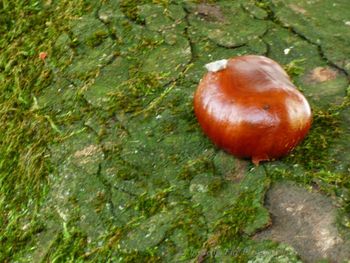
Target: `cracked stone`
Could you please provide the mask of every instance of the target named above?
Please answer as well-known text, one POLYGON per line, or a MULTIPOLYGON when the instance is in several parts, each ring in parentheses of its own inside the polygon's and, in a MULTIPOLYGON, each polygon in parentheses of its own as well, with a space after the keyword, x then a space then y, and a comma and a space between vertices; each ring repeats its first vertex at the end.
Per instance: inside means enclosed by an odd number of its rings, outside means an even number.
POLYGON ((160 82, 164 84, 172 80, 176 79, 179 75, 185 68, 191 60, 191 52, 190 47, 188 41, 184 38, 178 37, 176 45, 166 45, 164 44, 156 48, 149 53, 143 64, 143 71, 147 73, 148 72, 158 73, 162 77, 160 82))
POLYGON ((163 8, 160 6, 143 5, 141 9, 141 13, 145 18, 146 24, 146 28, 152 31, 158 32, 166 42, 150 50, 144 56, 143 66, 142 71, 147 73, 152 72, 160 75, 161 77, 160 81, 163 85, 171 81, 176 79, 189 63, 192 57, 189 40, 184 37, 185 24, 181 19, 185 18, 185 13, 181 7, 177 5, 170 5, 167 10, 167 13, 164 14, 163 8), (175 21, 173 17, 177 18, 175 21))
POLYGON ((250 41, 253 40, 259 36, 263 35, 267 28, 267 23, 255 19, 251 17, 246 13, 242 11, 239 1, 235 1, 235 3, 227 2, 217 3, 217 7, 212 6, 208 11, 209 15, 211 9, 216 10, 221 10, 222 14, 220 21, 210 21, 198 13, 198 6, 191 6, 190 24, 202 35, 209 38, 211 40, 221 46, 229 48, 235 48, 246 44, 250 41), (240 26, 244 23, 244 27, 240 26), (236 34, 238 30, 240 33, 236 34))
POLYGON ((141 226, 132 230, 128 233, 127 238, 123 240, 120 244, 121 248, 124 249, 134 250, 135 249, 139 251, 144 251, 155 246, 164 239, 168 231, 170 230, 172 223, 176 218, 180 210, 174 208, 173 210, 161 212, 154 216, 148 219, 144 220, 141 226))
POLYGON ((285 65, 294 61, 301 61, 300 65, 302 72, 296 76, 292 77, 295 84, 301 88, 303 92, 309 100, 314 102, 321 106, 326 107, 331 103, 341 103, 347 86, 347 77, 343 74, 338 74, 336 70, 325 66, 325 62, 319 55, 318 48, 295 35, 291 35, 287 29, 279 28, 271 28, 264 38, 269 45, 269 56, 279 62, 280 64, 285 65), (288 54, 284 52, 287 47, 293 47, 288 54))
MULTIPOLYGON (((325 107, 344 99, 348 82, 345 74, 322 56, 321 47, 333 62, 327 48, 332 42, 321 32, 295 32, 282 27, 305 21, 319 31, 319 26, 310 21, 314 12, 305 1, 283 5, 278 9, 287 11, 288 20, 282 17, 282 12, 274 10, 283 23, 279 25, 273 21, 267 9, 250 1, 217 1, 213 4, 184 1, 180 3, 155 4, 145 0, 142 5, 130 0, 131 8, 136 7, 143 23, 137 24, 119 10, 120 1, 103 1, 98 9, 74 21, 72 31, 60 36, 55 46, 59 54, 67 52, 62 60, 49 62, 67 64, 72 57, 72 63, 55 72, 53 83, 38 96, 39 109, 47 108, 60 122, 66 115, 70 125, 59 123, 66 139, 50 146, 51 160, 55 170, 49 177, 49 192, 40 212, 47 226, 38 236, 34 253, 44 255, 52 250, 59 235, 64 235, 68 223, 83 233, 89 243, 81 246, 102 261, 106 249, 122 261, 130 257, 153 254, 166 262, 213 260, 220 262, 230 262, 238 255, 248 262, 300 262, 294 249, 286 244, 262 240, 251 240, 252 235, 271 224, 269 213, 263 205, 265 193, 274 179, 268 174, 269 164, 255 168, 248 161, 239 160, 216 148, 201 132, 193 112, 193 93, 205 71, 203 66, 212 61, 251 53, 269 56, 286 66, 294 63, 301 68, 291 72, 294 81, 312 102, 325 107), (111 98, 118 92, 128 98, 132 91, 129 87, 141 92, 127 103, 141 102, 141 109, 160 97, 155 108, 136 116, 119 108, 111 98), (238 239, 221 244, 217 227, 226 220, 237 230, 238 239), (159 79, 161 85, 149 94, 144 76, 159 79), (115 228, 123 231, 119 240, 109 239, 115 228), (162 93, 169 85, 173 86, 169 93, 162 93), (313 43, 319 33, 321 42, 313 43)), ((308 193, 292 186, 282 186, 278 189, 273 187, 267 198, 272 214, 272 226, 256 236, 271 237, 274 229, 280 229, 277 241, 291 244, 302 256, 315 248, 337 258, 346 256, 338 229, 333 224, 335 211, 328 198, 308 193), (308 233, 309 242, 297 243, 298 233, 296 227, 308 233), (276 201, 290 203, 277 218, 274 213, 280 208, 274 205, 276 201), (309 223, 317 217, 319 224, 309 223)), ((331 145, 330 156, 336 156, 335 171, 347 175, 349 168, 349 112, 345 110, 340 113, 344 134, 331 145)), ((335 54, 340 54, 344 44, 339 42, 342 37, 337 36, 335 54)), ((345 200, 346 188, 332 185, 340 196, 345 200)), ((293 164, 292 170, 296 177, 304 173, 298 164, 293 164)), ((316 22, 330 20, 319 13, 315 17, 316 22)), ((315 10, 326 4, 317 1, 307 1, 315 3, 315 10)), ((347 46, 341 58, 346 62, 347 46)), ((334 14, 337 6, 331 18, 339 22, 334 14)), ((295 29, 305 29, 299 24, 295 29)), ((51 260, 49 253, 46 259, 51 260)))
POLYGON ((260 20, 267 19, 268 17, 268 13, 263 9, 257 6, 254 2, 255 1, 245 1, 242 3, 242 7, 251 15, 255 18, 260 20))
POLYGON ((146 26, 149 30, 162 33, 165 35, 170 33, 174 33, 174 31, 182 32, 184 28, 183 20, 185 16, 185 13, 183 9, 180 5, 176 5, 172 4, 168 6, 166 10, 160 5, 153 5, 147 4, 149 5, 142 5, 139 11, 140 15, 146 22, 146 26))
POLYGON ((58 176, 52 175, 50 178, 51 191, 42 209, 42 213, 45 214, 48 219, 46 223, 49 231, 41 234, 38 238, 41 254, 45 254, 45 250, 49 250, 51 242, 47 235, 55 229, 58 232, 61 226, 68 223, 76 217, 79 219, 77 223, 88 237, 90 240, 96 240, 101 236, 105 234, 112 219, 112 212, 107 199, 108 188, 98 176, 99 166, 103 159, 103 155, 100 148, 97 144, 90 144, 94 140, 94 136, 84 133, 74 137, 74 136, 67 140, 59 146, 52 147, 52 153, 59 165, 57 169, 58 176))
POLYGON ((66 69, 65 74, 68 77, 73 78, 71 79, 78 78, 84 78, 87 74, 92 73, 96 74, 95 71, 97 71, 104 66, 113 59, 114 53, 116 49, 115 43, 110 39, 105 39, 98 47, 90 48, 81 52, 78 56, 75 63, 73 63, 66 69))
POLYGON ((90 85, 84 93, 84 96, 89 103, 95 107, 104 108, 108 108, 112 93, 117 91, 121 89, 123 85, 128 79, 129 75, 128 72, 129 64, 123 57, 117 57, 113 62, 102 69, 98 77, 97 77, 92 85, 90 85))
POLYGON ((297 6, 294 1, 288 0, 283 2, 275 0, 271 2, 274 3, 273 9, 277 17, 281 20, 283 24, 291 27, 313 43, 320 46, 322 49, 326 58, 345 70, 349 74, 350 72, 349 61, 350 53, 350 32, 347 25, 343 22, 348 20, 350 14, 348 2, 349 1, 343 0, 335 2, 333 1, 306 1, 308 0, 298 1, 297 6))

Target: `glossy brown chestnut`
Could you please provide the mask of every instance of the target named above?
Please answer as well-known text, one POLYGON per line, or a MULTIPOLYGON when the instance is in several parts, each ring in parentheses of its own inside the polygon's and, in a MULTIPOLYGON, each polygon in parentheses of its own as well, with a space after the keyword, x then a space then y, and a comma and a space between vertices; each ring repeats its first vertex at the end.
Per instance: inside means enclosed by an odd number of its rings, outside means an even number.
POLYGON ((200 82, 194 96, 194 110, 200 124, 205 133, 215 144, 237 157, 244 158, 251 158, 257 166, 260 161, 276 159, 289 153, 306 135, 311 125, 312 117, 310 106, 305 98, 292 83, 288 75, 279 64, 269 58, 261 56, 248 55, 220 61, 207 67, 209 71, 200 82))

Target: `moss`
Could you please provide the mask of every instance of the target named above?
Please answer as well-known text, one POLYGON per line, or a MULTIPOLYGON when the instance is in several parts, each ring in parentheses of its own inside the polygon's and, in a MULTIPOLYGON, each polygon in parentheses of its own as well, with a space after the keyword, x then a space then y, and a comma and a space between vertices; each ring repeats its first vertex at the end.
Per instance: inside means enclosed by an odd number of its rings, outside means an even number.
POLYGON ((289 163, 302 165, 306 170, 312 170, 325 168, 329 167, 333 164, 333 160, 329 158, 328 151, 329 147, 334 141, 341 133, 339 114, 339 110, 335 109, 322 110, 318 109, 314 105, 313 110, 313 121, 312 126, 309 133, 306 138, 289 156, 285 158, 285 161, 289 163))
POLYGON ((229 207, 225 211, 215 225, 215 230, 218 234, 218 242, 223 245, 230 245, 230 243, 241 239, 244 233, 244 229, 254 220, 257 213, 257 207, 252 203, 254 199, 250 193, 241 193, 236 202, 229 207))
POLYGON ((32 243, 27 239, 39 231, 37 220, 37 215, 41 202, 47 191, 47 175, 53 170, 47 157, 49 153, 47 146, 57 135, 48 120, 47 113, 34 107, 35 103, 35 97, 53 80, 53 71, 39 59, 39 52, 46 52, 51 56, 51 48, 60 34, 67 29, 67 23, 68 17, 73 17, 81 14, 87 7, 81 0, 73 4, 68 1, 63 1, 44 5, 41 1, 5 1, 0 6, 0 17, 7 17, 5 23, 0 23, 0 31, 2 36, 0 42, 0 66, 3 70, 0 79, 0 120, 2 124, 0 128, 0 175, 1 187, 0 208, 2 212, 0 219, 2 226, 0 233, 0 261, 5 261, 19 253, 32 243), (24 229, 24 222, 29 222, 24 229))
POLYGON ((297 60, 292 60, 291 62, 284 66, 284 68, 288 75, 292 78, 299 76, 303 74, 305 70, 303 66, 305 59, 295 59, 297 60))
POLYGON ((129 0, 122 0, 119 5, 121 10, 127 18, 134 22, 138 24, 144 25, 145 24, 145 20, 140 16, 139 11, 139 6, 149 3, 160 4, 164 6, 165 7, 169 4, 170 0, 143 0, 139 1, 129 0))
POLYGON ((102 43, 109 35, 109 33, 105 31, 95 31, 92 36, 89 37, 86 41, 87 41, 87 45, 91 47, 96 47, 102 43))
POLYGON ((126 17, 135 22, 139 24, 143 24, 146 22, 139 16, 138 4, 139 4, 143 4, 146 2, 145 0, 141 1, 137 4, 135 1, 131 0, 124 0, 120 2, 120 7, 121 11, 125 14, 126 17))
POLYGON ((182 230, 186 239, 182 241, 187 243, 186 248, 182 253, 181 260, 186 260, 193 259, 197 254, 198 249, 200 249, 205 241, 207 229, 204 218, 203 217, 202 212, 199 206, 192 206, 189 204, 182 209, 182 213, 178 217, 173 225, 173 230, 182 230))
POLYGON ((111 94, 112 102, 113 106, 112 107, 119 111, 126 113, 131 113, 136 112, 142 110, 149 100, 149 96, 150 97, 160 90, 161 87, 158 80, 160 77, 155 74, 150 73, 148 74, 144 74, 140 72, 132 75, 134 76, 126 82, 122 84, 120 88, 115 92, 111 94))
POLYGON ((196 4, 204 3, 213 4, 219 2, 218 0, 192 0, 193 3, 198 3, 196 4))
POLYGON ((208 187, 208 190, 211 195, 216 196, 225 185, 225 183, 222 177, 221 176, 217 176, 213 178, 213 179, 210 183, 208 187))
POLYGON ((209 159, 207 155, 202 155, 204 156, 200 156, 196 159, 188 161, 188 163, 183 166, 178 176, 181 179, 186 180, 190 180, 196 175, 202 173, 209 173, 214 170, 214 166, 213 165, 212 160, 209 159))
POLYGON ((80 248, 86 247, 87 243, 87 236, 76 226, 70 224, 72 223, 68 223, 63 225, 63 231, 58 234, 54 242, 49 250, 46 254, 42 261, 63 262, 76 262, 83 256, 85 252, 80 248))
POLYGON ((137 251, 133 251, 121 253, 119 254, 120 258, 123 258, 123 262, 149 262, 151 263, 162 262, 161 258, 158 254, 157 256, 156 249, 155 251, 151 250, 150 250, 143 252, 137 251))
POLYGON ((150 101, 155 95, 162 91, 161 80, 165 77, 158 73, 152 72, 146 72, 142 71, 142 59, 143 53, 154 48, 161 43, 147 38, 142 38, 137 44, 133 45, 128 48, 127 55, 133 64, 127 69, 129 73, 129 79, 119 85, 118 89, 110 94, 112 105, 109 111, 121 111, 125 113, 131 113, 141 111, 150 101))
MULTIPOLYGON (((99 10, 118 12, 118 5, 129 19, 124 25, 127 33, 118 39, 116 55, 124 58, 128 67, 128 80, 117 85, 115 94, 106 94, 114 99, 105 110, 92 107, 82 94, 87 85, 95 81, 99 70, 72 77, 58 63, 60 55, 50 48, 61 33, 68 34, 64 44, 73 47, 72 56, 85 44, 102 49, 101 43, 108 35, 104 30, 93 33, 86 43, 81 43, 69 33, 68 21, 95 11, 79 2, 63 1, 59 3, 47 1, 42 6, 39 2, 7 1, 6 7, 0 6, 1 33, 6 37, 0 39, 2 51, 0 55, 0 118, 2 125, 0 129, 0 180, 1 184, 0 207, 2 212, 0 218, 0 261, 23 261, 35 250, 40 253, 44 251, 43 261, 70 262, 100 261, 145 262, 175 261, 181 257, 183 261, 205 258, 208 262, 223 261, 247 262, 259 248, 258 244, 249 245, 249 235, 256 231, 257 220, 263 221, 261 201, 263 193, 255 189, 241 193, 236 201, 236 191, 254 188, 257 177, 252 175, 249 183, 225 182, 222 176, 232 170, 231 159, 221 161, 215 170, 212 153, 205 150, 212 146, 198 131, 198 125, 193 114, 191 93, 200 76, 195 76, 190 82, 186 68, 181 74, 174 73, 171 77, 152 71, 144 72, 143 61, 150 51, 163 46, 162 40, 146 39, 139 29, 148 29, 135 24, 144 22, 138 12, 138 6, 147 3, 167 5, 168 1, 138 1, 123 0, 115 5, 108 3, 99 10), (74 195, 66 199, 80 211, 68 211, 76 216, 61 228, 59 223, 48 247, 36 243, 36 238, 41 239, 41 233, 51 233, 50 225, 45 222, 47 204, 46 193, 52 190, 49 200, 56 202, 57 189, 48 189, 48 174, 53 174, 49 181, 57 179, 49 159, 48 143, 56 142, 60 144, 67 138, 78 133, 77 129, 87 129, 96 135, 103 149, 104 158, 101 171, 96 163, 99 177, 105 177, 104 184, 100 193, 85 193, 83 199, 74 195), (141 227, 148 221, 157 228, 159 224, 153 219, 163 213, 174 219, 163 222, 166 228, 159 240, 145 250, 132 250, 132 241, 124 250, 120 248, 124 241, 134 232, 144 236, 141 227), (63 85, 60 81, 57 86, 65 86, 70 81, 74 84, 64 101, 54 97, 55 106, 43 109, 35 100, 51 82, 58 79, 66 79, 63 85), (105 236, 94 237, 79 225, 90 209, 83 203, 89 200, 92 210, 104 224, 105 236), (209 191, 200 193, 205 202, 196 205, 195 196, 188 183, 195 177, 202 183, 201 175, 205 175, 209 191), (135 117, 134 113, 144 109, 151 102, 160 97, 162 101, 156 111, 148 111, 149 115, 135 117), (231 205, 218 209, 220 219, 212 219, 213 209, 221 201, 231 205), (132 142, 138 140, 137 145, 146 149, 140 154, 133 154, 132 142), (118 195, 120 181, 131 187, 125 193, 118 195), (36 57, 41 50, 49 53, 45 63, 36 57), (153 166, 152 157, 145 156, 152 152, 157 166, 153 166), (162 113, 162 118, 154 120, 158 113, 162 113), (135 134, 128 129, 139 130, 135 134), (109 175, 104 174, 109 167, 109 175), (164 138, 172 139, 165 142, 164 138)), ((331 171, 332 161, 327 158, 327 150, 333 143, 334 131, 340 135, 338 115, 339 109, 331 109, 327 111, 314 110, 315 117, 314 126, 307 140, 289 157, 282 161, 287 167, 276 169, 269 176, 275 180, 282 178, 293 178, 307 184, 317 183, 323 190, 328 189, 344 199, 343 206, 345 213, 349 212, 348 198, 344 200, 350 182, 344 174, 331 171), (296 169, 288 169, 298 163, 307 173, 295 173, 296 169)), ((302 63, 295 61, 288 66, 291 75, 300 75, 302 63)), ((187 22, 190 37, 196 37, 196 26, 187 22)), ((79 68, 80 56, 64 60, 79 68)), ((193 41, 194 50, 201 44, 208 45, 208 38, 193 41)), ((81 184, 65 183, 78 191, 81 184)), ((203 63, 194 55, 193 60, 201 67, 203 63)), ((183 18, 179 12, 173 20, 179 21, 183 18)), ((58 221, 63 222, 58 215, 48 214, 58 221)), ((147 247, 147 242, 138 237, 138 241, 147 247)), ((116 26, 122 26, 122 22, 115 21, 116 26)), ((160 56, 166 51, 159 48, 160 56)), ((215 1, 191 1, 207 3, 215 1)), ((175 33, 183 36, 183 30, 175 33)))
POLYGON ((135 204, 133 204, 133 209, 136 211, 140 212, 142 216, 149 217, 155 214, 160 211, 167 206, 168 200, 167 202, 167 197, 172 191, 172 187, 159 191, 155 194, 151 196, 146 193, 144 193, 138 197, 138 198, 135 204))

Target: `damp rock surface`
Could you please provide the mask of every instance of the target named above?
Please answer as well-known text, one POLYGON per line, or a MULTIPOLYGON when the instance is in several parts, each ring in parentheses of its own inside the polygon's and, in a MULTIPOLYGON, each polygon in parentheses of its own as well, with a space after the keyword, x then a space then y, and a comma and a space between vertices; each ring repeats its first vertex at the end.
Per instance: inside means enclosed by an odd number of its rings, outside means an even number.
POLYGON ((312 262, 326 257, 332 262, 349 261, 350 217, 350 101, 349 77, 350 17, 349 0, 254 1, 238 0, 203 1, 195 0, 141 0, 63 1, 32 1, 24 7, 17 1, 4 1, 18 6, 0 5, 0 29, 6 35, 4 51, 0 55, 0 82, 6 85, 5 91, 1 90, 0 167, 5 167, 5 176, 0 168, 0 224, 0 262, 7 262, 312 262), (313 124, 307 138, 290 154, 284 158, 255 167, 250 160, 239 160, 213 145, 201 130, 193 111, 193 95, 208 63, 247 54, 263 55, 275 60, 286 70, 293 82, 309 101, 313 112, 313 124), (35 62, 33 72, 17 67, 35 62), (16 19, 2 14, 3 8, 7 12, 18 11, 16 19), (48 54, 45 60, 35 59, 38 53, 44 51, 48 54), (19 163, 19 172, 12 171, 15 163, 19 163), (28 37, 36 38, 34 42, 25 42, 28 37), (285 181, 293 181, 303 187, 298 187, 285 181), (40 75, 39 80, 25 78, 40 75), (37 46, 47 42, 44 50, 37 46), (317 192, 304 191, 313 187, 317 192))
MULTIPOLYGON (((119 3, 106 1, 92 8, 92 12, 72 21, 70 32, 60 35, 55 51, 63 56, 60 61, 66 63, 38 99, 39 106, 48 109, 53 115, 70 117, 60 128, 66 136, 62 141, 50 145, 51 159, 55 169, 49 180, 50 190, 41 207, 41 216, 47 219, 46 228, 35 239, 37 253, 44 260, 58 255, 51 248, 61 240, 83 248, 76 258, 94 261, 109 258, 128 262, 137 259, 143 261, 175 261, 206 260, 247 262, 300 262, 300 258, 309 262, 324 258, 336 261, 350 257, 345 245, 347 236, 340 236, 335 220, 338 212, 329 200, 321 194, 311 193, 290 184, 277 184, 268 192, 266 208, 264 204, 265 194, 275 180, 307 178, 303 185, 317 184, 320 188, 342 181, 341 190, 330 192, 341 206, 348 187, 344 169, 333 176, 334 167, 325 161, 336 155, 329 152, 333 128, 341 121, 336 113, 325 112, 330 107, 344 103, 348 80, 346 64, 347 47, 337 37, 340 51, 334 52, 330 45, 330 35, 315 32, 330 19, 317 14, 329 5, 318 4, 312 9, 307 2, 281 4, 279 0, 266 3, 251 1, 217 1, 212 3, 191 1, 179 1, 159 3, 148 1, 137 2, 124 0, 119 3), (246 54, 258 54, 267 56, 279 62, 314 106, 316 129, 301 149, 279 164, 270 163, 256 168, 247 160, 238 160, 217 148, 203 135, 194 116, 192 103, 194 90, 206 70, 204 66, 211 62, 246 54), (302 161, 300 156, 314 150, 318 155, 309 154, 310 161, 302 161), (322 167, 312 167, 322 159, 322 167), (325 172, 313 175, 314 170, 325 172), (327 172, 334 180, 327 180, 327 172), (69 45, 73 38, 76 46, 69 45), (253 238, 257 231, 262 231, 253 238)), ((332 144, 332 152, 341 151, 337 144, 332 144)), ((333 7, 326 12, 339 11, 341 7, 333 7)))
POLYGON ((294 248, 305 262, 316 262, 325 259, 331 262, 343 262, 350 258, 350 242, 341 235, 337 227, 337 208, 331 199, 317 192, 309 191, 290 182, 284 182, 282 183, 277 183, 271 187, 266 196, 265 205, 268 209, 271 215, 272 225, 268 228, 255 236, 256 239, 261 240, 267 239, 288 244, 294 248))

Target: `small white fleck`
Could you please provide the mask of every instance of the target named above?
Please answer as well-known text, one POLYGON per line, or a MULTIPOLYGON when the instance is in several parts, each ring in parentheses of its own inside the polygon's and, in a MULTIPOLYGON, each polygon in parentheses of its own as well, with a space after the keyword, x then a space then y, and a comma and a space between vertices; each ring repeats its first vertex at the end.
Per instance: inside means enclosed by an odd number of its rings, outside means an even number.
POLYGON ((157 120, 162 118, 162 116, 160 115, 158 115, 155 117, 157 120))
POLYGON ((23 229, 24 231, 28 229, 30 225, 28 222, 27 224, 26 224, 22 227, 22 231, 23 229))
POLYGON ((284 54, 287 55, 288 55, 293 47, 289 47, 289 48, 284 49, 284 54))
POLYGON ((350 26, 350 21, 345 21, 345 25, 350 26))
POLYGON ((104 14, 101 14, 99 18, 104 22, 107 22, 108 20, 108 15, 104 14))
POLYGON ((205 67, 209 72, 216 72, 226 68, 227 66, 228 60, 224 59, 220 60, 219 60, 206 64, 205 67))

